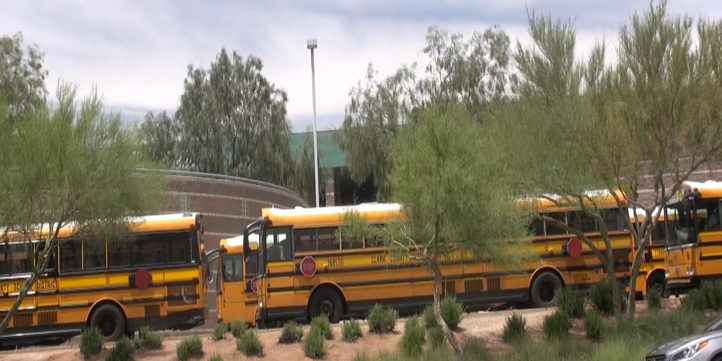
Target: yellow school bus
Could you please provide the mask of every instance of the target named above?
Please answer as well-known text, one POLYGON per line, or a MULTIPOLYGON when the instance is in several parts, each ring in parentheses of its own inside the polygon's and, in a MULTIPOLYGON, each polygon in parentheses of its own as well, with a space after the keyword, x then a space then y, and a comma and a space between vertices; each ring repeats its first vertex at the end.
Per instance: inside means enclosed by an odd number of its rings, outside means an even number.
POLYGON ((248 323, 254 323, 258 304, 258 298, 248 282, 254 278, 256 270, 256 255, 258 247, 258 234, 250 234, 250 251, 248 257, 244 257, 243 249, 244 237, 240 236, 221 240, 219 250, 219 268, 216 287, 217 291, 218 322, 230 323, 238 319, 248 323))
MULTIPOLYGON (((155 328, 187 328, 203 323, 206 316, 207 308, 201 216, 197 214, 170 214, 129 219, 127 232, 109 239, 82 239, 72 224, 62 228, 59 233, 58 246, 46 271, 38 280, 10 321, 9 326, 0 336, 0 341, 4 343, 20 342, 32 339, 72 335, 89 326, 99 328, 106 340, 114 340, 145 325, 155 328)), ((45 243, 38 241, 28 243, 9 236, 0 245, 0 317, 5 314, 17 297, 23 281, 28 278, 34 265, 33 252, 45 243)), ((46 232, 40 231, 33 238, 46 239, 47 227, 46 232)))
POLYGON ((720 216, 722 197, 722 182, 715 181, 697 182, 688 181, 682 184, 681 196, 670 202, 669 209, 676 211, 678 220, 670 228, 669 234, 670 238, 667 250, 667 285, 670 290, 676 293, 687 288, 696 286, 703 280, 711 280, 722 278, 722 224, 720 216))
MULTIPOLYGON (((666 240, 665 227, 666 219, 664 214, 660 214, 658 209, 653 213, 657 220, 657 224, 651 235, 651 239, 650 243, 647 247, 643 256, 643 262, 640 267, 636 284, 638 293, 645 297, 648 291, 653 288, 657 290, 661 296, 664 294, 666 289, 666 280, 665 255, 667 243, 666 240)), ((644 219, 646 213, 642 209, 630 210, 630 224, 634 227, 644 219)), ((671 222, 675 220, 674 213, 668 213, 667 215, 671 222)))
MULTIPOLYGON (((419 261, 409 258, 408 254, 389 253, 380 239, 339 239, 339 228, 347 212, 355 212, 373 226, 387 224, 403 217, 401 206, 397 204, 363 204, 358 206, 340 207, 283 209, 268 208, 262 210, 262 217, 246 227, 245 234, 260 233, 257 281, 258 304, 257 321, 262 324, 287 319, 305 320, 326 313, 334 323, 346 315, 364 315, 371 306, 378 302, 390 305, 404 312, 417 312, 430 303, 433 295, 433 276, 419 261)), ((487 262, 476 261, 459 253, 446 255, 442 264, 442 293, 453 294, 470 309, 498 303, 530 303, 537 307, 553 306, 555 292, 558 287, 586 287, 606 277, 602 264, 589 248, 563 229, 537 218, 529 227, 533 235, 532 244, 540 258, 520 269, 504 270, 487 262)), ((608 195, 597 202, 604 209, 605 221, 610 231, 617 274, 621 278, 628 277, 631 251, 631 233, 625 228, 627 211, 619 212, 613 197, 608 195)), ((596 222, 578 209, 540 198, 533 205, 539 213, 581 228, 599 248, 605 249, 596 222)))

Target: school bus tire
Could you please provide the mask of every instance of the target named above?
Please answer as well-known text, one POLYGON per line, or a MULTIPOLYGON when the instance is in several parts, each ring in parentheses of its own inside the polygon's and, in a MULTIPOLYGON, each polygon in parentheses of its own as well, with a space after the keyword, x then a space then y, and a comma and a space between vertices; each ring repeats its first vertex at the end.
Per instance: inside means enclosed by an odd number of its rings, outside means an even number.
POLYGON ((309 314, 311 319, 322 314, 327 314, 330 322, 335 323, 339 322, 343 314, 344 307, 342 298, 338 291, 330 287, 322 287, 314 292, 309 303, 309 314))
POLYGON ((530 299, 532 307, 537 308, 554 306, 554 301, 556 293, 556 290, 563 287, 562 280, 554 273, 550 271, 543 271, 534 278, 530 291, 530 299))
POLYGON ((659 291, 659 295, 663 297, 665 296, 666 288, 666 279, 663 271, 660 270, 655 272, 648 278, 646 286, 647 293, 649 293, 649 290, 655 288, 659 291))
POLYGON ((126 322, 125 317, 121 310, 116 306, 107 302, 106 304, 101 305, 95 310, 93 312, 90 318, 89 326, 99 328, 104 337, 105 341, 115 341, 121 338, 126 332, 126 322))

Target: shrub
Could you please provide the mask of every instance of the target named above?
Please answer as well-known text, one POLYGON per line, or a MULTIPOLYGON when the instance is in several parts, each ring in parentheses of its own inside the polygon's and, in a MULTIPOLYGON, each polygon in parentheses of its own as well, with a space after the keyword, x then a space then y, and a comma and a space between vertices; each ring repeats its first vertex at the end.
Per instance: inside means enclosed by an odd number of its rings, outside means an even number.
POLYGON ((358 353, 354 356, 353 361, 372 361, 372 359, 366 352, 362 351, 363 352, 358 353))
POLYGON ((303 335, 303 331, 302 327, 295 322, 289 322, 284 324, 281 334, 279 338, 279 343, 283 343, 286 344, 298 342, 302 339, 303 335))
POLYGON ((311 322, 311 329, 318 329, 325 338, 327 340, 333 340, 333 335, 328 317, 325 315, 319 315, 321 316, 314 317, 311 322))
POLYGON ((614 313, 614 307, 612 293, 612 289, 608 279, 605 279, 591 286, 589 290, 589 296, 595 308, 600 312, 604 314, 609 315, 614 313))
POLYGON ((230 327, 231 334, 236 338, 240 338, 241 335, 246 331, 248 327, 245 322, 239 319, 235 319, 232 323, 230 327))
POLYGON ((222 356, 218 354, 214 354, 209 360, 210 361, 224 361, 223 357, 222 356))
POLYGON ((240 338, 238 338, 236 342, 237 350, 241 351, 247 356, 263 356, 263 346, 254 331, 249 330, 249 331, 243 333, 240 338))
POLYGON ((463 305, 457 301, 455 296, 451 295, 452 296, 446 296, 441 300, 440 307, 441 314, 443 319, 449 328, 453 329, 457 329, 462 317, 464 310, 465 310, 463 305))
POLYGON ((308 357, 314 359, 318 359, 323 357, 326 353, 325 340, 321 330, 317 328, 312 328, 308 335, 304 340, 303 346, 304 354, 308 357))
POLYGON ((342 327, 342 337, 343 341, 348 342, 353 342, 362 336, 362 332, 361 327, 358 321, 351 319, 343 322, 342 327))
POLYGON ((576 318, 582 318, 584 315, 585 293, 567 288, 561 288, 556 291, 555 300, 559 310, 566 313, 571 317, 576 318))
POLYGON ((435 317, 433 309, 433 305, 429 305, 424 309, 423 314, 424 326, 428 329, 439 326, 438 325, 438 324, 435 317))
POLYGON ((514 313, 506 318, 503 331, 503 338, 506 343, 516 342, 522 340, 526 338, 526 322, 525 318, 521 314, 514 313))
POLYGON ((689 291, 685 298, 682 301, 682 307, 687 310, 702 311, 708 308, 707 298, 705 293, 702 288, 697 288, 689 291))
POLYGON ((446 336, 444 336, 444 333, 439 326, 436 326, 431 328, 426 329, 426 335, 432 348, 442 347, 446 341, 446 336))
POLYGON ((79 343, 79 347, 81 352, 85 358, 98 354, 102 349, 104 339, 99 329, 94 327, 90 327, 84 329, 81 333, 79 343))
POLYGON ((224 323, 219 323, 214 327, 213 331, 212 338, 214 341, 218 341, 223 339, 228 329, 226 324, 224 323))
POLYGON ((604 322, 598 312, 592 312, 586 315, 584 324, 587 336, 592 339, 596 340, 600 340, 605 332, 605 327, 604 322))
POLYGON ((386 333, 394 330, 398 316, 398 312, 392 308, 376 304, 370 309, 367 319, 370 331, 377 333, 386 333))
POLYGON ((557 310, 555 313, 546 317, 543 324, 543 329, 545 334, 547 338, 552 339, 557 339, 567 335, 571 325, 570 318, 566 313, 557 310))
POLYGON ((156 332, 152 332, 149 326, 143 326, 139 332, 140 345, 144 348, 149 349, 160 349, 162 346, 162 342, 163 338, 161 334, 156 332))
POLYGON ((185 339, 178 343, 176 348, 177 358, 181 361, 185 361, 192 357, 202 357, 203 353, 202 345, 202 341, 198 335, 185 339))
POLYGON ((418 316, 414 316, 407 320, 404 327, 404 332, 400 341, 400 346, 403 353, 407 356, 414 358, 418 357, 422 351, 422 347, 425 341, 425 330, 419 320, 418 316))
POLYGON ((461 361, 491 360, 493 359, 490 355, 490 353, 483 339, 478 337, 471 337, 462 345, 463 351, 461 361))
POLYGON ((658 289, 654 288, 650 288, 647 292, 646 299, 649 310, 659 310, 661 307, 661 295, 658 289))
POLYGON ((106 356, 104 361, 125 361, 132 360, 132 355, 135 349, 131 340, 124 336, 116 342, 114 346, 106 356))

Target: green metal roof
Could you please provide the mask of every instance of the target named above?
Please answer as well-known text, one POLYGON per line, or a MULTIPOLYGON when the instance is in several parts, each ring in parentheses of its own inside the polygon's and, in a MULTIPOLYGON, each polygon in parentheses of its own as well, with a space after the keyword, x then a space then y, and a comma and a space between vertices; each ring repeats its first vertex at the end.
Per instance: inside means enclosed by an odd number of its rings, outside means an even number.
MULTIPOLYGON (((332 168, 345 166, 346 154, 342 151, 335 138, 336 130, 325 130, 323 131, 317 131, 317 135, 319 163, 319 168, 332 168)), ((303 132, 301 133, 292 133, 290 139, 290 149, 293 156, 298 157, 307 141, 312 148, 313 136, 313 132, 303 132)))

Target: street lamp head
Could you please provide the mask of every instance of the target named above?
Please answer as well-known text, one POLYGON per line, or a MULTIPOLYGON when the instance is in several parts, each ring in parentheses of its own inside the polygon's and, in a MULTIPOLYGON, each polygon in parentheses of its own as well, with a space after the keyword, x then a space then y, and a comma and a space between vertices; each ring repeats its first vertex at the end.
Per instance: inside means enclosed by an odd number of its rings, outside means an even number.
POLYGON ((311 39, 307 40, 307 48, 309 49, 313 49, 317 48, 317 40, 315 39, 311 39))

